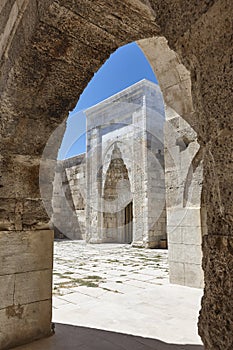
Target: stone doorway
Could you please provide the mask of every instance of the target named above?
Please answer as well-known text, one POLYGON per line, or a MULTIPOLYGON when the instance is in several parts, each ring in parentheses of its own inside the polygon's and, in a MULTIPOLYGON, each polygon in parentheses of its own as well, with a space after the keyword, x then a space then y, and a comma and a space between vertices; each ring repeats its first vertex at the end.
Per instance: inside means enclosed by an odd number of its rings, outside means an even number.
POLYGON ((87 241, 91 243, 101 243, 112 242, 125 243, 125 214, 124 209, 133 200, 133 235, 132 246, 137 247, 158 248, 162 239, 167 239, 166 228, 165 193, 164 165, 162 160, 164 156, 163 135, 163 129, 165 121, 164 106, 161 92, 158 85, 144 79, 123 90, 85 111, 87 124, 86 183, 86 229, 87 241), (161 150, 161 159, 156 155, 161 150))
POLYGON ((129 202, 128 198, 131 198, 131 186, 127 168, 122 157, 122 154, 116 142, 112 151, 111 160, 108 168, 106 174, 103 197, 104 201, 103 210, 103 241, 107 242, 128 243, 132 243, 133 237, 133 225, 132 221, 133 217, 133 210, 132 201, 129 202), (120 201, 119 202, 119 198, 124 200, 120 201))
POLYGON ((125 208, 125 243, 127 243, 131 244, 133 240, 133 201, 131 201, 125 208))

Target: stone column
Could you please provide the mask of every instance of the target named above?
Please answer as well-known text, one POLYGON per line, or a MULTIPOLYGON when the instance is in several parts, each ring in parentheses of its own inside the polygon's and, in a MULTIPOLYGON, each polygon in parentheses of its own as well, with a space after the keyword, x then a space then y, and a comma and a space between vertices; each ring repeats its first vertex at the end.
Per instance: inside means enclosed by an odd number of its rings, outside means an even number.
POLYGON ((165 197, 164 152, 164 132, 165 114, 162 96, 161 92, 158 86, 153 92, 148 91, 146 101, 146 117, 147 145, 146 147, 147 151, 147 166, 146 170, 147 176, 148 219, 148 240, 147 244, 148 248, 155 248, 166 247, 167 232, 166 231, 166 216, 165 197))
POLYGON ((146 129, 146 119, 144 107, 143 107, 138 111, 133 113, 134 136, 133 151, 133 172, 132 176, 133 180, 132 184, 133 200, 133 240, 132 245, 136 247, 138 246, 142 247, 145 246, 148 240, 148 219, 147 215, 148 211, 147 184, 146 161, 147 163, 146 144, 147 140, 146 129))
POLYGON ((87 147, 86 170, 86 187, 87 191, 86 204, 86 217, 87 237, 87 241, 91 243, 100 243, 102 240, 102 232, 101 225, 102 221, 101 208, 101 190, 99 187, 98 179, 98 175, 101 165, 101 159, 102 155, 101 148, 101 135, 100 128, 96 127, 87 132, 87 147))
POLYGON ((169 256, 170 278, 171 283, 180 284, 199 288, 203 287, 203 273, 201 265, 202 255, 201 242, 202 244, 201 219, 201 201, 202 169, 201 156, 199 151, 200 147, 196 140, 196 134, 192 128, 178 115, 171 111, 167 111, 167 121, 165 127, 165 160, 167 199, 167 222, 169 249, 169 256))
POLYGON ((39 160, 31 156, 15 155, 15 157, 1 157, 0 216, 0 264, 1 268, 0 277, 0 349, 11 348, 19 344, 44 336, 48 336, 51 332, 52 300, 53 231, 49 230, 48 219, 41 200, 38 187, 39 165, 39 160))
POLYGON ((138 43, 144 52, 155 72, 161 88, 166 106, 165 141, 165 169, 166 191, 167 223, 169 254, 170 282, 196 287, 203 287, 203 272, 201 266, 202 254, 201 243, 202 239, 201 234, 200 214, 201 202, 202 170, 202 157, 197 140, 197 136, 192 128, 181 116, 185 116, 186 120, 193 120, 193 106, 190 73, 181 62, 176 53, 170 49, 165 38, 161 37, 142 40, 138 43))

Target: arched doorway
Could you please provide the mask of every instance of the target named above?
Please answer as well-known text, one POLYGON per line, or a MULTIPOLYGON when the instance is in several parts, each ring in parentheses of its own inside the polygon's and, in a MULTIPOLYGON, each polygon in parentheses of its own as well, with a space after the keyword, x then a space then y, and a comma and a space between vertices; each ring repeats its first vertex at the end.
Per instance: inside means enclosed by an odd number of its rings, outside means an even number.
POLYGON ((118 201, 118 198, 128 193, 130 198, 131 187, 127 168, 122 158, 121 152, 116 142, 112 151, 111 160, 109 166, 107 170, 104 186, 103 196, 104 200, 103 219, 103 233, 104 237, 103 241, 111 242, 128 243, 132 243, 133 237, 133 220, 132 201, 131 201, 125 205, 123 202, 121 207, 120 202, 116 203, 116 207, 112 206, 113 201, 118 201))

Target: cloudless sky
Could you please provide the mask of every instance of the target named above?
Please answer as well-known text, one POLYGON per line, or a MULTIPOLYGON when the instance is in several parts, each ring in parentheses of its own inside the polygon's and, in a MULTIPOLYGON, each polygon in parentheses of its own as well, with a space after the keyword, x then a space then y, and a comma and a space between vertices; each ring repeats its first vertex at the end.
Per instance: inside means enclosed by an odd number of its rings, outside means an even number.
POLYGON ((136 43, 131 43, 117 49, 93 77, 80 97, 75 109, 70 113, 67 122, 67 126, 58 156, 58 159, 62 159, 69 158, 78 154, 85 152, 86 148, 86 140, 85 133, 86 127, 85 116, 83 111, 109 97, 137 82, 143 79, 147 79, 153 82, 157 83, 157 80, 151 67, 143 53, 136 43))

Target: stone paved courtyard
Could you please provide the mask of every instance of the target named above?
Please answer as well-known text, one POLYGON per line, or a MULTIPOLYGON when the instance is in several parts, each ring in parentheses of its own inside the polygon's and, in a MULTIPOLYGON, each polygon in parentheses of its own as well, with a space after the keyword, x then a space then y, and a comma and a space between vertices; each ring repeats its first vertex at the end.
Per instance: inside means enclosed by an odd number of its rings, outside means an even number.
POLYGON ((56 322, 100 329, 130 334, 159 339, 168 342, 179 344, 202 344, 197 332, 197 319, 200 306, 200 301, 203 290, 169 284, 169 274, 167 258, 167 250, 150 250, 133 248, 129 245, 111 244, 89 245, 81 241, 56 241, 54 248, 54 259, 53 320, 56 322))

